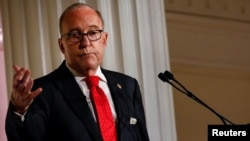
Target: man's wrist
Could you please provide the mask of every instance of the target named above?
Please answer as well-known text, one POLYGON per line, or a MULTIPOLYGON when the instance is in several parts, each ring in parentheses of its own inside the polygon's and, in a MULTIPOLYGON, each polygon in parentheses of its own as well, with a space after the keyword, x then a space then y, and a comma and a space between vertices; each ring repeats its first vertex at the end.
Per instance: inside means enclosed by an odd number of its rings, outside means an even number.
POLYGON ((13 100, 12 98, 10 101, 13 107, 14 112, 19 113, 17 114, 23 115, 25 112, 26 114, 26 112, 28 108, 28 106, 24 107, 18 106, 13 100))
POLYGON ((21 118, 19 119, 23 122, 25 120, 26 110, 20 111, 21 110, 17 110, 17 106, 15 106, 13 102, 10 100, 10 108, 12 113, 13 111, 13 114, 19 118, 21 118))

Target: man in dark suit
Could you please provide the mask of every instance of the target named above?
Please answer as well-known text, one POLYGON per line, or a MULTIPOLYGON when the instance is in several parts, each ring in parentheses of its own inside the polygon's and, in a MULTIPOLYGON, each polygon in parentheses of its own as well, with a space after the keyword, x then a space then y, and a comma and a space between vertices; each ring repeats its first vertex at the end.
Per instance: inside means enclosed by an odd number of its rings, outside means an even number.
POLYGON ((104 91, 107 97, 115 124, 116 133, 116 137, 110 137, 115 140, 120 141, 148 141, 149 139, 147 131, 144 110, 139 86, 137 80, 129 76, 116 72, 107 70, 100 67, 103 59, 104 51, 106 47, 108 35, 103 29, 104 23, 100 12, 85 4, 77 3, 68 7, 63 13, 60 18, 60 29, 61 37, 58 41, 60 50, 63 54, 65 59, 59 67, 49 74, 33 81, 30 75, 30 70, 14 65, 15 73, 13 77, 13 89, 11 94, 11 98, 6 118, 6 130, 8 141, 107 141, 101 132, 97 121, 97 117, 90 91, 84 80, 91 76, 98 76, 100 79, 99 85, 104 91))

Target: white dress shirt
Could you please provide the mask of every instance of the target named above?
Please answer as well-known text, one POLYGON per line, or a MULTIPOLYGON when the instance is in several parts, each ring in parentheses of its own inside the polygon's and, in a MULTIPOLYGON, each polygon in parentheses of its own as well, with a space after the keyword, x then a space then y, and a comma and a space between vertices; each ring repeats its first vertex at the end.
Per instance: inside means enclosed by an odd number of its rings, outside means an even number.
MULTIPOLYGON (((113 118, 116 120, 117 115, 116 114, 114 105, 109 88, 107 82, 107 81, 104 75, 101 71, 100 66, 99 66, 96 72, 95 76, 98 76, 100 79, 99 84, 98 84, 100 88, 102 88, 108 100, 111 110, 113 118)), ((90 109, 94 117, 95 118, 96 118, 94 109, 92 103, 91 99, 90 98, 90 94, 89 89, 86 83, 87 82, 83 79, 87 77, 83 77, 76 74, 78 73, 76 72, 66 64, 66 65, 71 72, 72 72, 75 77, 75 79, 82 91, 84 95, 85 96, 90 109)))

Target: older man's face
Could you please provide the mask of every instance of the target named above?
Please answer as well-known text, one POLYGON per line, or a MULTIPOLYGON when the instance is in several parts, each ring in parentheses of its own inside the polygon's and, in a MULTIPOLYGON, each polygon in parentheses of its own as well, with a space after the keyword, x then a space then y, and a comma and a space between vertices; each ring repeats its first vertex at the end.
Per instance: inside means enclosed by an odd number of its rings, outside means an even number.
MULTIPOLYGON (((69 36, 64 36, 60 39, 59 40, 59 44, 61 52, 64 54, 66 61, 70 67, 77 71, 79 73, 85 75, 84 72, 90 70, 96 70, 97 67, 102 63, 104 52, 107 42, 107 37, 108 37, 107 33, 103 32, 101 32, 101 36, 99 40, 94 41, 90 41, 87 36, 83 36, 83 40, 77 43, 73 43, 69 40, 69 36)), ((69 33, 86 33, 92 31, 98 30, 102 30, 103 28, 102 22, 101 20, 94 10, 87 7, 80 7, 75 9, 74 9, 68 13, 66 15, 63 20, 62 25, 62 35, 69 33)))

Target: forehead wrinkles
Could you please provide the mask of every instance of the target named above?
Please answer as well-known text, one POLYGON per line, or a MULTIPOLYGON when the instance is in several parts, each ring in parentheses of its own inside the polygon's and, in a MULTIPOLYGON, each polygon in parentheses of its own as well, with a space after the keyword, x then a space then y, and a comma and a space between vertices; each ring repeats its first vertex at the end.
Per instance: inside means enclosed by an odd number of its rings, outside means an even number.
POLYGON ((84 16, 89 14, 91 13, 92 15, 93 13, 92 18, 94 14, 94 16, 97 20, 98 19, 96 23, 94 24, 98 23, 98 26, 99 24, 102 29, 104 25, 104 23, 101 13, 99 11, 92 8, 86 5, 78 5, 74 7, 72 7, 63 12, 63 14, 61 16, 59 22, 60 20, 59 28, 60 26, 60 32, 62 35, 62 29, 63 25, 65 22, 65 20, 68 20, 69 15, 74 16, 74 15, 77 16, 81 17, 82 16, 76 13, 73 12, 76 11, 81 11, 81 10, 85 12, 81 12, 83 17, 84 16), (75 14, 72 14, 73 13, 75 14))
POLYGON ((73 29, 80 30, 97 29, 102 29, 102 22, 100 18, 96 12, 93 9, 86 7, 85 8, 81 7, 82 8, 77 8, 73 9, 66 14, 62 23, 62 29, 71 30, 75 30, 73 29))

